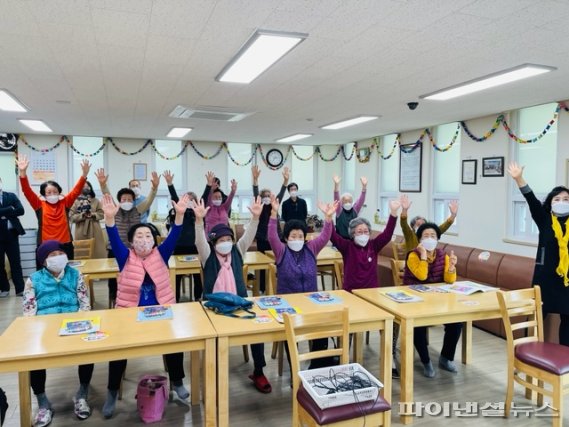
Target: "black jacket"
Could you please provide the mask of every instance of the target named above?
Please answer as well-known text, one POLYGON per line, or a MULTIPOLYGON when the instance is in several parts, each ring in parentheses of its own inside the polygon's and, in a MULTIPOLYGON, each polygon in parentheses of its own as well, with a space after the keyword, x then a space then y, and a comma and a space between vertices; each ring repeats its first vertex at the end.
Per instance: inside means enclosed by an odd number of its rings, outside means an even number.
POLYGON ((24 209, 16 194, 8 192, 3 191, 0 197, 2 197, 0 208, 0 220, 5 219, 9 221, 12 227, 18 235, 24 235, 25 233, 24 229, 21 224, 18 216, 22 216, 24 213, 24 209))

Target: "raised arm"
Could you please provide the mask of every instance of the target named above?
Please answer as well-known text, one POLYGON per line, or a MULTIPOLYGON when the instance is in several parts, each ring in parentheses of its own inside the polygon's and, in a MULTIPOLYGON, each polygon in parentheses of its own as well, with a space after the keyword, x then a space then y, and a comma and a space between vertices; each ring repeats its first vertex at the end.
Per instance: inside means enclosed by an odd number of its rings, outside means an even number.
POLYGON ((332 217, 334 214, 339 203, 339 201, 334 201, 334 203, 325 203, 319 202, 319 208, 325 216, 324 226, 321 232, 315 239, 311 240, 306 243, 307 247, 312 251, 315 256, 325 247, 331 236, 333 225, 332 221, 332 217))
POLYGON ((119 270, 122 270, 126 262, 129 253, 128 249, 121 240, 115 223, 115 217, 119 207, 115 204, 111 194, 104 194, 101 201, 105 219, 105 223, 110 244, 119 265, 119 270))
POLYGON ((205 186, 203 194, 202 193, 202 198, 206 204, 207 205, 209 205, 209 201, 210 195, 211 197, 213 182, 214 184, 215 175, 212 171, 208 171, 205 176, 206 178, 206 186, 205 186))
POLYGON ((543 206, 537 198, 523 177, 523 171, 525 167, 519 165, 515 162, 511 162, 508 167, 508 172, 512 178, 513 178, 525 199, 528 204, 532 218, 538 227, 540 228, 548 223, 547 217, 549 214, 544 211, 543 206))
POLYGON ((389 201, 390 211, 390 215, 386 226, 382 232, 377 236, 373 240, 373 247, 376 253, 380 251, 383 247, 391 241, 395 227, 399 208, 400 208, 400 201, 394 200, 389 201))
POLYGON ((170 170, 165 170, 167 171, 164 171, 163 175, 167 184, 167 186, 170 196, 171 200, 172 200, 176 202, 180 201, 178 196, 175 188, 173 182, 174 175, 172 174, 170 170))
MULTIPOLYGON (((339 187, 341 179, 339 176, 335 175, 333 177, 334 186, 334 190, 333 193, 334 201, 340 201, 339 187)), ((339 203, 336 209, 336 215, 340 215, 342 211, 342 205, 343 204, 339 203)))
POLYGON ((280 190, 276 197, 279 201, 280 203, 283 200, 289 180, 290 175, 289 173, 289 169, 288 167, 284 167, 282 175, 283 175, 283 182, 280 190))
POLYGON ((402 210, 400 216, 400 225, 405 239, 406 251, 409 252, 415 248, 418 243, 417 238, 413 230, 408 223, 408 210, 412 202, 410 202, 407 195, 403 194, 400 197, 400 203, 402 210))
POLYGON ((144 200, 140 204, 136 206, 137 211, 141 214, 149 210, 156 196, 159 183, 161 177, 156 172, 152 172, 151 187, 150 191, 144 200))
POLYGON ((275 256, 275 260, 278 265, 283 256, 285 251, 285 245, 279 238, 277 229, 278 225, 278 221, 277 217, 278 211, 280 205, 280 201, 276 198, 274 194, 271 194, 271 205, 272 207, 270 220, 269 221, 267 237, 272 250, 275 256))
POLYGON ((242 255, 246 252, 251 245, 255 237, 257 230, 259 222, 259 217, 261 213, 263 206, 261 202, 261 199, 258 195, 253 202, 248 208, 251 213, 251 219, 242 236, 237 243, 238 249, 242 255))
POLYGON ((164 261, 167 263, 174 250, 181 233, 181 226, 183 222, 184 215, 190 201, 190 198, 188 194, 184 194, 182 198, 178 202, 172 201, 172 205, 175 211, 175 220, 171 227, 170 232, 164 241, 159 245, 158 249, 164 261))
POLYGON ((200 263, 204 266, 207 260, 211 253, 211 249, 208 243, 205 235, 204 222, 204 218, 209 210, 210 208, 205 206, 203 199, 201 199, 198 204, 192 200, 191 205, 193 210, 196 218, 195 227, 195 242, 198 252, 200 263))
POLYGON ((439 226, 441 233, 444 234, 452 225, 457 215, 458 207, 458 201, 456 200, 451 200, 449 203, 449 208, 450 214, 448 218, 441 224, 439 226))
POLYGON ((354 210, 358 215, 365 202, 366 195, 367 189, 367 184, 368 182, 366 177, 362 177, 361 176, 360 181, 362 185, 362 189, 359 197, 355 203, 353 207, 354 210))
POLYGON ((41 206, 41 199, 37 195, 32 189, 29 182, 27 175, 27 169, 29 165, 29 161, 26 155, 19 155, 16 162, 19 170, 20 183, 22 187, 22 190, 26 198, 34 210, 38 210, 41 206))
POLYGON ((258 185, 258 179, 260 175, 261 171, 257 165, 253 165, 255 166, 252 166, 252 177, 253 195, 255 199, 256 199, 259 194, 258 185))
POLYGON ((63 202, 67 208, 71 208, 71 207, 77 198, 81 193, 84 186, 86 182, 87 178, 91 165, 88 160, 84 159, 81 164, 82 171, 82 175, 77 182, 71 191, 64 197, 63 202))
POLYGON ((237 187, 237 181, 233 178, 231 181, 231 190, 226 200, 220 205, 229 213, 230 208, 231 210, 232 201, 236 193, 237 187))
POLYGON ((104 168, 100 168, 96 170, 95 175, 99 183, 100 188, 102 193, 105 194, 111 194, 109 189, 108 186, 108 180, 109 176, 105 174, 104 168))

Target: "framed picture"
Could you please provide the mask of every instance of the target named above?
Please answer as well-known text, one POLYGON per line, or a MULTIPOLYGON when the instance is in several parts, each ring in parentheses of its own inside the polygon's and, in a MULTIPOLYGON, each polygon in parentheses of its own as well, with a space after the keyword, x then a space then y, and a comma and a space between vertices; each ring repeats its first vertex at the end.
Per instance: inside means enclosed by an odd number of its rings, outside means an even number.
POLYGON ((400 159, 399 182, 399 192, 421 192, 422 164, 422 144, 414 145, 416 144, 409 144, 400 146, 400 159))
POLYGON ((462 184, 476 184, 477 176, 477 159, 471 160, 462 160, 462 184))
POLYGON ((140 181, 146 181, 147 179, 147 164, 145 163, 134 163, 133 166, 133 179, 140 181))
POLYGON ((504 157, 492 157, 488 158, 482 158, 482 177, 504 177, 504 157))

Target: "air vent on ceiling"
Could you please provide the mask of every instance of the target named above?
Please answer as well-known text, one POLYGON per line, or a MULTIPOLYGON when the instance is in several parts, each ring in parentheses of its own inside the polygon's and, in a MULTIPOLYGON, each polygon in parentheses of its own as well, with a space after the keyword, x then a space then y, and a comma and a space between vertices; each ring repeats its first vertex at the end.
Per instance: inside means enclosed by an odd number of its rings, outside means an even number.
POLYGON ((169 115, 169 117, 183 119, 199 119, 219 121, 236 122, 241 120, 255 113, 252 112, 246 113, 209 108, 207 109, 194 108, 177 105, 169 115))

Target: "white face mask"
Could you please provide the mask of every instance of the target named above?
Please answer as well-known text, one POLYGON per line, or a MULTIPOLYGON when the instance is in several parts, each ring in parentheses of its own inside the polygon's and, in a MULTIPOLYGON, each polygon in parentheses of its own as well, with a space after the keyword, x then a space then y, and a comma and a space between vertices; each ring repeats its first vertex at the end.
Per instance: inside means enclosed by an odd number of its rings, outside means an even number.
POLYGON ((267 205, 271 204, 271 200, 270 197, 263 197, 262 200, 263 204, 267 205))
POLYGON ((344 203, 343 205, 343 209, 348 211, 352 209, 352 203, 344 203))
POLYGON ((131 189, 134 193, 136 197, 139 197, 141 193, 141 191, 139 187, 135 187, 131 189))
POLYGON ((552 204, 552 211, 555 215, 560 216, 565 216, 569 214, 569 203, 567 202, 561 201, 552 204))
POLYGON ((222 200, 220 199, 214 199, 213 201, 212 199, 212 204, 217 207, 221 206, 222 202, 222 200))
POLYGON ((67 255, 63 254, 59 255, 58 255, 46 258, 46 265, 48 269, 49 270, 55 273, 59 273, 64 269, 68 262, 68 260, 67 255))
POLYGON ((438 240, 433 238, 425 238, 421 240, 421 242, 422 246, 428 251, 433 251, 436 247, 438 243, 438 240))
POLYGON ((290 191, 289 195, 290 195, 291 198, 296 198, 298 193, 297 191, 290 191))
POLYGON ((215 248, 218 253, 222 255, 228 255, 231 251, 233 246, 233 242, 229 241, 226 241, 216 244, 215 248))
POLYGON ((51 204, 56 204, 59 200, 59 195, 49 195, 51 196, 46 196, 46 201, 51 204))
POLYGON ((133 207, 133 203, 131 202, 124 202, 120 204, 120 206, 121 208, 126 211, 130 211, 133 207))
POLYGON ((154 245, 154 243, 153 239, 151 240, 139 240, 133 241, 132 246, 136 254, 140 256, 147 256, 151 252, 154 245))
POLYGON ((288 248, 295 252, 296 252, 300 251, 303 247, 304 245, 304 241, 302 240, 288 240, 287 242, 288 248))
POLYGON ((364 234, 362 235, 356 235, 354 238, 354 242, 358 245, 362 247, 365 247, 367 244, 369 240, 369 235, 364 234))

